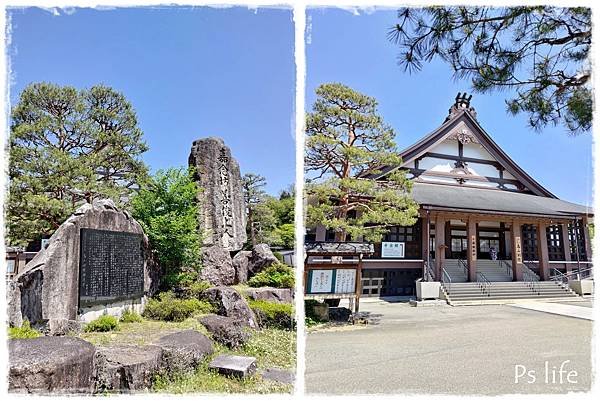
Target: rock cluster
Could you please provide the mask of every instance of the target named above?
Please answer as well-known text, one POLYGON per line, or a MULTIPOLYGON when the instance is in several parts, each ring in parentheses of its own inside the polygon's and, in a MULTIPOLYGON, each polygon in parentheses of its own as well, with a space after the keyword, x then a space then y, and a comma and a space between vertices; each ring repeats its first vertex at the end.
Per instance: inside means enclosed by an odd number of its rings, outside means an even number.
POLYGON ((221 287, 213 287, 204 291, 204 297, 215 306, 219 315, 229 317, 239 322, 242 326, 247 326, 254 329, 258 328, 257 320, 255 315, 248 305, 244 298, 234 289, 230 287, 221 287))
MULTIPOLYGON (((99 200, 83 205, 58 228, 49 240, 48 246, 37 254, 15 278, 10 284, 8 296, 9 313, 9 324, 19 327, 25 318, 33 324, 45 323, 52 334, 64 334, 64 331, 77 325, 79 296, 80 229, 85 228, 140 234, 144 234, 142 227, 128 212, 119 210, 111 200, 99 200)), ((158 267, 148 255, 144 263, 144 292, 149 295, 156 290, 160 272, 158 267)), ((149 249, 147 237, 143 236, 143 248, 149 249)), ((151 252, 144 252, 146 256, 151 252)))
POLYGON ((212 342, 201 333, 193 330, 186 330, 161 337, 155 344, 143 346, 125 345, 115 345, 97 348, 93 345, 79 338, 69 337, 46 336, 32 339, 17 339, 9 340, 9 391, 17 393, 58 394, 112 392, 132 392, 149 388, 156 374, 169 374, 193 371, 203 360, 214 352, 212 342))
POLYGON ((249 288, 245 290, 245 294, 251 299, 256 300, 263 300, 268 302, 281 303, 293 303, 293 289, 285 288, 259 287, 261 288, 249 288))
POLYGON ((230 149, 226 146, 221 138, 215 137, 210 137, 197 140, 193 142, 189 159, 189 165, 195 169, 197 181, 201 189, 199 193, 201 227, 204 233, 203 246, 218 246, 228 251, 236 251, 241 249, 246 240, 246 221, 245 206, 242 189, 242 181, 239 166, 236 160, 232 157, 230 149))
POLYGON ((199 319, 200 323, 204 325, 214 340, 230 348, 238 348, 245 344, 250 337, 250 333, 246 329, 244 324, 238 320, 230 317, 216 315, 212 314, 203 317, 199 319))
POLYGON ((248 281, 248 279, 265 268, 278 262, 278 259, 274 255, 267 244, 256 244, 251 251, 239 251, 234 257, 232 262, 235 273, 235 283, 244 283, 248 281))
POLYGON ((76 393, 90 393, 94 390, 95 363, 95 346, 81 339, 70 337, 40 337, 32 339, 17 339, 9 340, 9 391, 13 392, 47 394, 76 393))

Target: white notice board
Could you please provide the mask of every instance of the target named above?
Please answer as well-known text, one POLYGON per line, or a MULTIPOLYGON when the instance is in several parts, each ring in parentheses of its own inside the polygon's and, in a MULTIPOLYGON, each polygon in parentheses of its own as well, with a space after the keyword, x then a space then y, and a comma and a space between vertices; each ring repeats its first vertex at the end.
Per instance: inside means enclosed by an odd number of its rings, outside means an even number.
POLYGON ((356 269, 336 269, 335 293, 343 294, 350 293, 354 293, 356 289, 355 287, 356 281, 356 269))

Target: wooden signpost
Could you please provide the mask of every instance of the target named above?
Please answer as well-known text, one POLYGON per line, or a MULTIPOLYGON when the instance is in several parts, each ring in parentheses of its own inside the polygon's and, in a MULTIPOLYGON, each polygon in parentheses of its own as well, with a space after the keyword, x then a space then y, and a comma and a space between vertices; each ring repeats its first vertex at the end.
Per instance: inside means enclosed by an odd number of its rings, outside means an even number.
POLYGON ((373 244, 332 242, 318 242, 316 243, 308 243, 304 246, 306 251, 305 258, 304 281, 305 299, 337 299, 348 298, 355 312, 359 311, 359 302, 362 291, 361 281, 362 273, 363 255, 374 253, 373 244))

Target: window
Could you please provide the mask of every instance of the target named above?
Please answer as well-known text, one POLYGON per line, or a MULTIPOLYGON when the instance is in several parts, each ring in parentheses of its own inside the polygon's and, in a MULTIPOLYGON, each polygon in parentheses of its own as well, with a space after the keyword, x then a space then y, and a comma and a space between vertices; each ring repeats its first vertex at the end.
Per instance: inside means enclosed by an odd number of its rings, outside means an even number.
POLYGON ((561 225, 551 225, 546 228, 547 241, 549 260, 564 260, 564 252, 561 225))
POLYGON ((382 242, 401 242, 405 243, 405 259, 422 259, 421 250, 421 220, 420 218, 414 226, 396 226, 390 227, 388 232, 384 236, 382 242))
POLYGON ((7 273, 11 274, 14 273, 15 273, 15 260, 13 259, 9 259, 5 262, 7 262, 7 273))
POLYGON ((535 226, 531 225, 523 225, 521 229, 522 231, 522 253, 524 261, 530 261, 538 259, 537 254, 537 230, 535 226))
POLYGON ((585 243, 585 238, 583 234, 583 228, 580 220, 574 226, 571 222, 568 226, 569 238, 569 246, 571 255, 571 259, 574 261, 578 260, 583 261, 587 261, 587 257, 585 243))

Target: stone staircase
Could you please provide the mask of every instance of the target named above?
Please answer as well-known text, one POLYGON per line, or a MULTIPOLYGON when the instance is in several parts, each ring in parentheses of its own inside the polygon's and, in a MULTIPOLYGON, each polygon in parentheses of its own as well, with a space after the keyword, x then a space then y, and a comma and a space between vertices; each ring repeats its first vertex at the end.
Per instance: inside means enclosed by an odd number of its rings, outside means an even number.
POLYGON ((477 260, 476 267, 478 273, 482 273, 490 282, 508 282, 512 281, 512 272, 506 268, 510 266, 503 261, 497 260, 477 260))
POLYGON ((458 259, 446 259, 444 262, 444 268, 450 277, 452 283, 463 283, 468 281, 467 275, 461 263, 458 259))
POLYGON ((444 268, 452 281, 442 282, 442 289, 448 302, 452 305, 501 304, 533 299, 541 299, 548 300, 553 299, 578 298, 577 294, 554 281, 538 281, 539 277, 532 272, 535 281, 529 283, 524 281, 512 282, 512 273, 500 261, 482 260, 477 261, 477 273, 483 273, 488 282, 484 284, 482 278, 478 276, 480 282, 467 282, 467 277, 459 261, 450 259, 445 261, 444 268))

